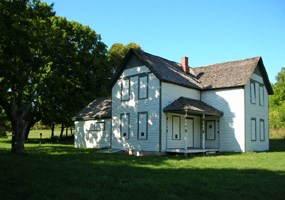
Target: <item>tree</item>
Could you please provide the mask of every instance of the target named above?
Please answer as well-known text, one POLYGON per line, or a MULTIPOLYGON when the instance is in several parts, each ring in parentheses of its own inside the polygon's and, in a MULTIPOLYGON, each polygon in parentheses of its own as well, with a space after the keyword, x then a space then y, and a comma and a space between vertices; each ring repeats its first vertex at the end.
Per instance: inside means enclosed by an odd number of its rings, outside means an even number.
POLYGON ((124 45, 120 43, 114 43, 111 47, 108 52, 108 60, 111 67, 112 65, 113 71, 114 72, 115 72, 125 56, 129 50, 130 49, 132 48, 137 49, 141 49, 140 45, 137 44, 133 42, 132 42, 127 45, 124 45))
POLYGON ((273 128, 278 128, 285 127, 285 68, 281 68, 283 69, 277 74, 276 79, 277 82, 276 83, 272 85, 274 92, 274 94, 269 98, 270 108, 270 126, 273 128))
POLYGON ((12 130, 12 152, 19 153, 24 152, 24 145, 25 139, 31 127, 39 120, 48 117, 49 121, 59 120, 68 121, 78 107, 85 105, 86 102, 104 93, 105 89, 104 85, 108 76, 110 75, 108 65, 104 65, 106 62, 106 45, 102 43, 99 35, 88 27, 75 22, 70 22, 64 18, 55 16, 52 5, 48 5, 37 0, 32 2, 26 1, 5 1, 1 0, 0 7, 0 104, 11 122, 12 130))
POLYGON ((57 29, 53 30, 57 36, 57 48, 53 50, 53 63, 59 65, 52 70, 52 76, 49 76, 50 88, 45 95, 43 109, 43 117, 42 121, 53 129, 54 124, 62 124, 63 128, 71 126, 73 123, 71 119, 81 108, 98 96, 104 96, 108 93, 106 88, 108 79, 111 75, 111 68, 107 66, 106 45, 99 41, 102 39, 91 29, 76 22, 69 22, 64 18, 58 17, 53 19, 56 28, 60 27, 60 32, 64 32, 65 34, 57 33, 57 29), (56 96, 54 90, 56 87, 56 96))

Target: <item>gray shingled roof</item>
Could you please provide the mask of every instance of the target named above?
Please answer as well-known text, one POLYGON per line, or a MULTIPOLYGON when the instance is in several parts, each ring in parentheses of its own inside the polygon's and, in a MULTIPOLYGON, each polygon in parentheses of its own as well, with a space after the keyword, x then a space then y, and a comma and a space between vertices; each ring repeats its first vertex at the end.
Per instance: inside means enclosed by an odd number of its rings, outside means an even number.
POLYGON ((101 98, 96 99, 83 109, 71 119, 74 121, 79 120, 83 120, 102 119, 111 118, 112 106, 111 99, 110 97, 106 98, 105 97, 101 97, 101 98))
POLYGON ((273 91, 263 64, 261 57, 255 57, 242 60, 227 62, 206 66, 201 67, 193 68, 193 71, 200 82, 202 89, 212 89, 221 88, 236 87, 245 85, 249 82, 252 75, 258 65, 263 77, 269 94, 273 94, 273 91))
POLYGON ((187 111, 188 114, 202 115, 203 114, 207 115, 222 116, 223 114, 223 112, 207 104, 202 101, 184 97, 180 97, 170 104, 163 109, 164 112, 171 112, 184 113, 187 111))
POLYGON ((127 61, 130 56, 135 55, 154 73, 156 77, 163 81, 168 82, 187 87, 198 89, 200 89, 200 87, 199 83, 195 78, 195 77, 189 74, 186 74, 182 69, 180 64, 163 58, 158 56, 153 55, 145 52, 141 50, 133 49, 131 49, 120 66, 114 77, 112 83, 112 87, 116 82, 117 80, 120 76, 125 68, 124 68, 127 61))
POLYGON ((186 74, 182 69, 180 64, 145 52, 140 50, 131 49, 128 53, 112 80, 111 85, 113 86, 116 82, 125 68, 126 63, 131 55, 136 55, 161 81, 168 82, 187 87, 192 88, 203 90, 222 88, 236 87, 243 86, 250 82, 250 79, 254 71, 258 66, 263 76, 264 81, 266 87, 269 94, 273 94, 273 91, 270 82, 261 57, 255 57, 243 60, 220 63, 212 65, 194 68, 192 68, 193 74, 186 74))

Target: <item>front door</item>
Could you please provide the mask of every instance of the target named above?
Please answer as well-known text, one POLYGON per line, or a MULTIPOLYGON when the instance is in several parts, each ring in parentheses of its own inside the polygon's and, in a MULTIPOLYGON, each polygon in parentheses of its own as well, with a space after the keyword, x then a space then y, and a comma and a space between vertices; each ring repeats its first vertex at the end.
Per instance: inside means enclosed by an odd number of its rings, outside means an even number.
POLYGON ((194 122, 193 118, 186 118, 186 122, 185 133, 187 145, 187 147, 193 148, 194 146, 194 122))

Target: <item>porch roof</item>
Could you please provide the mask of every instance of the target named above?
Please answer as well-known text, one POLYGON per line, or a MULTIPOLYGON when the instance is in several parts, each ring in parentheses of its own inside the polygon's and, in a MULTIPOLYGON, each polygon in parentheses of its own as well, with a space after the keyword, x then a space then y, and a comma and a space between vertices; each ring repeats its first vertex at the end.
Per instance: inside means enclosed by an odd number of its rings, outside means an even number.
POLYGON ((207 104, 202 101, 184 97, 180 97, 167 106, 163 109, 164 112, 183 113, 184 113, 187 111, 188 114, 201 115, 206 114, 204 115, 218 116, 222 116, 223 114, 223 112, 207 104))

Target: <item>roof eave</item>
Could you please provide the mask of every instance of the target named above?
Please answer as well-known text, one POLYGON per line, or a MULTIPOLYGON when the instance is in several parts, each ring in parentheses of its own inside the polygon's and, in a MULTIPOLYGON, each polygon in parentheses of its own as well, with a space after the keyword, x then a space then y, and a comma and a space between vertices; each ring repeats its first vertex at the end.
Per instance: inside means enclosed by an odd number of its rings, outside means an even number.
POLYGON ((267 90, 269 95, 273 95, 274 93, 274 92, 269 79, 263 62, 262 58, 261 56, 258 62, 258 65, 255 67, 260 66, 260 68, 265 84, 267 90))
POLYGON ((223 116, 223 112, 218 113, 212 112, 196 111, 191 110, 187 109, 182 109, 172 110, 168 109, 166 110, 162 110, 165 112, 178 113, 185 114, 187 110, 187 114, 191 115, 195 115, 202 116, 204 114, 210 116, 219 116, 219 117, 223 116))

